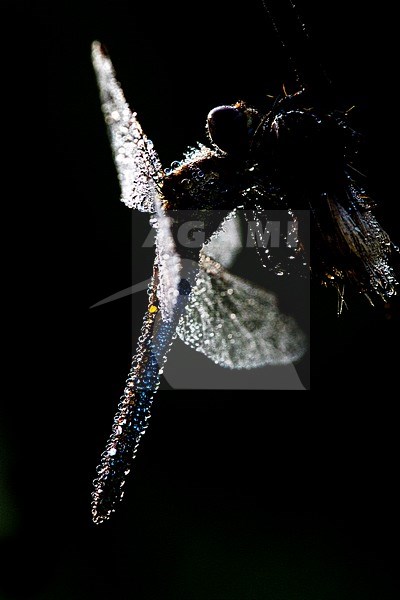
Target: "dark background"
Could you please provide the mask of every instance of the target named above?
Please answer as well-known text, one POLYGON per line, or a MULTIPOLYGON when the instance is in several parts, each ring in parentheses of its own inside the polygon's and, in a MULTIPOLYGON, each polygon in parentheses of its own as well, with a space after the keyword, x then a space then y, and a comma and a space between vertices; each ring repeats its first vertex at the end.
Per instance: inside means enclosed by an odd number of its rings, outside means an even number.
MULTIPOLYGON (((394 546, 399 534, 394 403, 397 397, 398 327, 394 308, 372 310, 360 301, 337 320, 335 296, 312 288, 311 397, 274 392, 199 394, 189 391, 161 391, 121 507, 110 523, 95 528, 90 521, 89 503, 92 479, 129 366, 131 350, 141 318, 132 317, 129 297, 89 312, 90 305, 140 279, 152 263, 136 265, 132 276, 131 219, 127 208, 118 201, 119 192, 90 61, 90 43, 97 38, 107 45, 126 95, 165 164, 179 158, 186 146, 204 138, 205 115, 214 106, 241 98, 258 105, 265 93, 276 94, 290 77, 281 47, 260 5, 254 0, 238 6, 227 2, 141 4, 121 2, 13 2, 13 19, 4 19, 5 62, 22 90, 23 111, 18 114, 16 176, 12 178, 18 213, 11 224, 15 245, 28 247, 17 267, 17 321, 27 318, 8 353, 18 372, 4 405, 1 425, 0 600, 27 598, 34 600, 116 598, 208 600, 259 599, 392 599, 399 594, 394 546)), ((323 4, 298 3, 335 85, 335 102, 343 109, 356 104, 355 123, 365 135, 365 165, 372 195, 380 200, 379 219, 398 241, 397 172, 393 150, 397 120, 396 99, 390 85, 397 72, 392 17, 358 0, 323 4)))

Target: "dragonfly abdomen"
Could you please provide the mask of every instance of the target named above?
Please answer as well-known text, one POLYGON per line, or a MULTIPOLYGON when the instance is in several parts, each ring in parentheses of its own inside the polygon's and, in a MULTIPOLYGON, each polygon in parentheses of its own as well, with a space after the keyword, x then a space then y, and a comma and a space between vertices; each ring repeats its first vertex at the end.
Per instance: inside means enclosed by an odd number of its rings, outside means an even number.
POLYGON ((178 287, 179 293, 173 314, 166 318, 158 307, 157 291, 158 287, 158 269, 155 265, 152 282, 149 289, 149 300, 136 350, 123 394, 120 400, 111 433, 97 470, 98 477, 94 481, 94 490, 92 494, 92 516, 94 523, 98 524, 109 518, 119 501, 123 498, 125 480, 130 471, 140 439, 146 430, 154 395, 159 387, 161 370, 166 360, 169 349, 176 335, 176 328, 189 298, 188 289, 192 285, 186 280, 194 278, 194 272, 186 274, 178 287))

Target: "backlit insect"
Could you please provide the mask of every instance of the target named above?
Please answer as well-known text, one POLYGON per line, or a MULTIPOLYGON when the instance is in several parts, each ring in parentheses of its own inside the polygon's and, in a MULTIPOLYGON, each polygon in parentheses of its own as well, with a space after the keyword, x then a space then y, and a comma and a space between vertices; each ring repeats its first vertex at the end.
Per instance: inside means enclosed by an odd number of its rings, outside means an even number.
MULTIPOLYGON (((164 171, 152 144, 144 134, 136 118, 127 105, 110 60, 96 41, 92 49, 92 56, 122 192, 122 199, 128 207, 151 213, 156 231, 156 257, 149 292, 149 302, 136 352, 114 422, 113 429, 97 471, 92 506, 93 521, 99 523, 108 518, 123 495, 123 486, 140 439, 146 428, 152 401, 169 348, 177 332, 189 344, 226 367, 246 368, 255 364, 296 362, 306 351, 307 340, 294 321, 281 313, 274 296, 229 273, 226 269, 235 250, 235 210, 243 207, 246 217, 263 229, 270 210, 287 210, 296 223, 296 211, 310 210, 312 235, 311 266, 312 275, 327 286, 334 286, 338 292, 340 311, 343 304, 344 288, 348 286, 370 298, 377 297, 386 301, 395 293, 396 281, 389 260, 391 242, 372 213, 370 200, 351 167, 352 155, 357 137, 348 125, 345 113, 319 112, 310 106, 304 90, 279 98, 268 111, 249 107, 242 101, 210 110, 206 124, 211 146, 198 145, 174 169, 164 171), (176 234, 180 214, 200 210, 207 214, 207 238, 211 241, 202 248, 177 249, 176 234), (207 328, 221 331, 211 340, 205 338, 207 328), (221 247, 228 249, 227 257, 222 256, 221 247), (226 319, 227 312, 236 319, 226 319)), ((263 247, 257 249, 266 266, 271 266, 270 256, 263 247)), ((308 250, 299 244, 296 259, 302 261, 308 250)))

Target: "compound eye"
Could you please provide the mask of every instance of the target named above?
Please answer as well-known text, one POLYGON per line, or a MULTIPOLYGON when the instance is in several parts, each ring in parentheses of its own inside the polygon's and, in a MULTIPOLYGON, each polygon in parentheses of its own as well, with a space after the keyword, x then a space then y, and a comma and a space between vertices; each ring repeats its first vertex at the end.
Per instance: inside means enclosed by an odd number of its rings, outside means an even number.
POLYGON ((232 155, 242 155, 248 150, 249 144, 248 119, 243 109, 234 106, 226 105, 215 107, 210 111, 207 117, 207 127, 209 135, 213 143, 222 151, 232 155))

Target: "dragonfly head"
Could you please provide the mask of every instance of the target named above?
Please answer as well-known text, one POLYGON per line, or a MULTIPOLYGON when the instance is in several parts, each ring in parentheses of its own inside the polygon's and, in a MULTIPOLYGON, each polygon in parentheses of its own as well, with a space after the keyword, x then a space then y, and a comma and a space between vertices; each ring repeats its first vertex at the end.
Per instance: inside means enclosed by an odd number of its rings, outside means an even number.
POLYGON ((207 132, 210 139, 220 150, 229 155, 240 158, 246 155, 250 147, 251 141, 260 119, 258 112, 254 109, 247 107, 244 102, 240 101, 233 105, 224 105, 213 108, 208 114, 207 119, 207 132))

